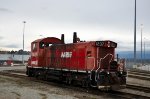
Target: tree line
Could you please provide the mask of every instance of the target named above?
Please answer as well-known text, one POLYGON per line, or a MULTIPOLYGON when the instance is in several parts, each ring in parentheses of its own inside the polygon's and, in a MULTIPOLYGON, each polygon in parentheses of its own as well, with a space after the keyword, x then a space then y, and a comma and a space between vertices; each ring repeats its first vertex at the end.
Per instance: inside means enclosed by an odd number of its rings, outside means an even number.
POLYGON ((25 55, 29 55, 30 53, 30 51, 24 51, 21 49, 17 51, 11 50, 13 51, 0 51, 0 54, 15 54, 20 55, 24 54, 25 55))

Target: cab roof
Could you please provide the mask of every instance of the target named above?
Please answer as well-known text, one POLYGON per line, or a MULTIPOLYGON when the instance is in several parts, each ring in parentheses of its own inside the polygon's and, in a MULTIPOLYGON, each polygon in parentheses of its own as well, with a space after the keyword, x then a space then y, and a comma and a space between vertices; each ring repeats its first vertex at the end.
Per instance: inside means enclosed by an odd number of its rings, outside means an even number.
POLYGON ((53 43, 62 44, 62 41, 59 39, 55 37, 46 37, 48 38, 44 38, 38 39, 32 42, 33 43, 37 42, 36 43, 42 42, 46 42, 53 43))

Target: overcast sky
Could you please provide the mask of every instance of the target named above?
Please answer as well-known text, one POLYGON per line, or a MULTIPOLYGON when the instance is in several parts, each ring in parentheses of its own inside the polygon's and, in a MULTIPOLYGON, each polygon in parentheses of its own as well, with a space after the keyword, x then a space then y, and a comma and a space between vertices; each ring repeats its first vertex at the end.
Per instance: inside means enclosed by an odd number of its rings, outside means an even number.
MULTIPOLYGON (((77 32, 80 39, 88 41, 93 40, 110 40, 114 41, 118 43, 118 51, 133 51, 134 45, 133 46, 134 38, 134 0, 0 0, 0 50, 17 50, 22 49, 23 41, 23 21, 26 21, 25 28, 25 50, 30 50, 30 43, 34 40, 39 38, 51 36, 60 38, 61 34, 65 34, 65 43, 72 42, 72 36, 73 32, 77 32)), ((140 37, 141 29, 140 25, 143 24, 143 42, 145 37, 146 50, 150 50, 148 47, 150 44, 150 19, 149 21, 150 15, 150 0, 137 0, 137 50, 140 50, 140 37)))

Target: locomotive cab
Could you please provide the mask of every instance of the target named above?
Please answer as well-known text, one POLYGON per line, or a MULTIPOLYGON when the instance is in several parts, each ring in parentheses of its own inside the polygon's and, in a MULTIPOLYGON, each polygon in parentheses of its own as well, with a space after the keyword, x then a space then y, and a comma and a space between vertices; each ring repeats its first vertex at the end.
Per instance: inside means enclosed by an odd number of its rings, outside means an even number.
POLYGON ((31 59, 31 66, 38 66, 45 65, 44 63, 43 65, 44 58, 43 60, 44 56, 43 55, 45 50, 43 49, 50 46, 53 44, 60 44, 63 42, 59 39, 54 37, 48 37, 46 38, 40 39, 35 41, 31 43, 31 54, 32 52, 31 59))
POLYGON ((34 67, 36 68, 40 68, 45 66, 46 64, 45 60, 46 61, 45 57, 46 58, 45 56, 47 55, 45 51, 45 49, 52 45, 53 44, 60 44, 64 43, 63 41, 57 38, 53 37, 46 37, 48 38, 44 38, 36 40, 31 43, 31 56, 28 61, 27 72, 26 71, 27 75, 31 76, 33 71, 34 67))

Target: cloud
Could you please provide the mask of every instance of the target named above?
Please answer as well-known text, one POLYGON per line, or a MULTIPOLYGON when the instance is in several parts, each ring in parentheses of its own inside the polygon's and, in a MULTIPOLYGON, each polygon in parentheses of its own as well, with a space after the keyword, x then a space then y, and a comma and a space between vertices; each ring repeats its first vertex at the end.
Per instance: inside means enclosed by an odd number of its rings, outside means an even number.
MULTIPOLYGON (((30 42, 38 38, 41 34, 45 37, 49 36, 53 36, 60 37, 57 33, 65 33, 66 42, 72 42, 72 32, 74 31, 78 32, 78 34, 81 40, 87 40, 85 41, 94 40, 111 40, 119 44, 117 50, 133 50, 134 45, 133 41, 134 29, 134 1, 130 0, 93 0, 95 1, 87 0, 62 0, 64 1, 56 0, 43 0, 45 1, 37 0, 30 0, 30 4, 27 0, 20 1, 20 0, 7 1, 8 0, 0 0, 0 14, 1 12, 0 21, 0 46, 6 46, 10 48, 15 47, 15 48, 19 47, 22 48, 22 30, 23 26, 22 22, 23 20, 27 21, 25 29, 25 46, 30 46, 30 42), (18 39, 14 40, 15 37, 19 37, 18 39)), ((149 27, 150 20, 149 19, 150 13, 148 13, 150 6, 149 7, 150 0, 139 0, 137 3, 137 14, 138 18, 137 25, 137 45, 138 51, 140 48, 140 24, 142 23, 144 26, 143 33, 143 37, 150 38, 149 34, 148 34, 150 30, 149 27)), ((146 41, 146 50, 148 46, 150 41, 146 41)))
POLYGON ((0 12, 13 12, 11 10, 4 8, 0 8, 0 12))
POLYGON ((0 40, 4 39, 2 38, 4 37, 0 36, 0 40))
POLYGON ((6 45, 3 47, 14 48, 18 48, 20 47, 16 44, 8 44, 10 45, 6 45))

